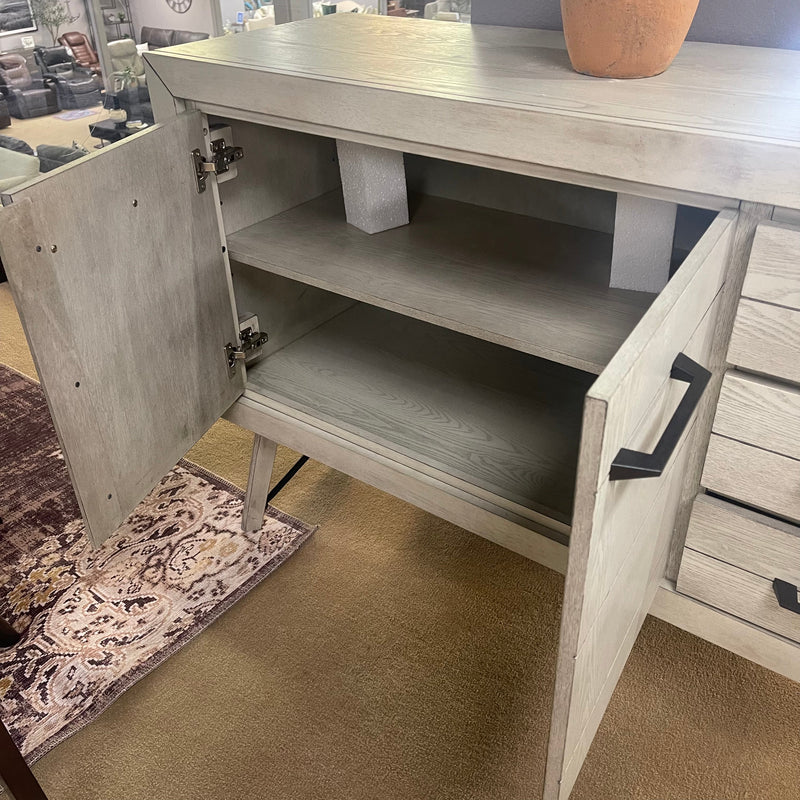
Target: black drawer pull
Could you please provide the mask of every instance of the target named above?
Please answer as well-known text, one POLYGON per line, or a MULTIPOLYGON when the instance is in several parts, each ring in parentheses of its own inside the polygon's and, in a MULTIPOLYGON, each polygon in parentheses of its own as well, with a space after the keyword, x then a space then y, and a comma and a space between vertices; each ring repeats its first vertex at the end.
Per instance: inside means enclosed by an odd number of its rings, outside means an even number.
POLYGON ((622 448, 617 454, 611 466, 609 480, 614 481, 619 480, 658 477, 663 473, 711 378, 711 373, 684 354, 680 352, 674 360, 670 375, 672 379, 686 382, 690 385, 652 453, 646 453, 622 448))
POLYGON ((773 579, 773 590, 780 606, 785 609, 795 613, 800 614, 800 603, 798 600, 798 589, 795 585, 777 578, 773 579))

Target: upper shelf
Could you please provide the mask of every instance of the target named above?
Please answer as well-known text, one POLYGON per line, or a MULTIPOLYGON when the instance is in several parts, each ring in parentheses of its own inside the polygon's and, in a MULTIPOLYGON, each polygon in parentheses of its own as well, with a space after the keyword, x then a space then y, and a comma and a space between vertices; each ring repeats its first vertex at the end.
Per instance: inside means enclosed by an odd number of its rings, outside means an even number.
POLYGON ((174 96, 244 114, 267 114, 279 125, 343 135, 347 132, 386 146, 421 152, 433 146, 452 152, 454 160, 480 155, 506 159, 510 168, 530 164, 724 198, 741 199, 800 208, 800 52, 687 42, 671 67, 664 74, 645 80, 594 79, 571 70, 561 33, 524 29, 461 25, 364 15, 338 14, 233 36, 207 40, 144 54, 174 96))
POLYGON ((411 224, 370 236, 346 223, 341 194, 338 190, 228 236, 230 258, 292 279, 592 373, 599 374, 647 310, 655 295, 608 288, 612 239, 611 235, 431 196, 411 196, 411 224))

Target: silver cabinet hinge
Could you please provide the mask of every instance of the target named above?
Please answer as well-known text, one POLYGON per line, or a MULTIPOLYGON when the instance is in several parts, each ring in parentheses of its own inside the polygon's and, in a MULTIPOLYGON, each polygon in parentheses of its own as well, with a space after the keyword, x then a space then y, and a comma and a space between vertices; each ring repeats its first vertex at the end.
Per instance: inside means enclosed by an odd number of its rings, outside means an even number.
POLYGON ((242 159, 244 155, 243 147, 225 145, 225 139, 221 138, 211 142, 211 159, 205 159, 199 149, 193 149, 192 154, 198 193, 202 193, 206 190, 207 177, 209 173, 220 174, 227 172, 231 164, 242 159))
POLYGON ((251 328, 246 328, 240 332, 240 342, 238 346, 235 346, 230 342, 225 345, 225 355, 228 367, 229 377, 234 377, 236 373, 236 367, 237 361, 250 361, 259 356, 263 346, 268 340, 268 335, 251 328))

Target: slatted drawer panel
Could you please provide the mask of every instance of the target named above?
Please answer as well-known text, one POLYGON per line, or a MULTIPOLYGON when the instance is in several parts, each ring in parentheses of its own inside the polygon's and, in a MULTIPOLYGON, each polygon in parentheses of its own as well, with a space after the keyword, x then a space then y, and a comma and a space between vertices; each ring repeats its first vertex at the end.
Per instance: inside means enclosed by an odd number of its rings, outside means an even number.
POLYGON ((772 580, 777 579, 796 587, 800 584, 800 528, 773 520, 755 512, 739 508, 716 498, 701 496, 695 501, 677 585, 678 591, 790 639, 800 642, 800 614, 779 606, 772 580))
POLYGON ((724 380, 704 468, 702 483, 707 489, 792 521, 800 521, 800 388, 730 370, 724 380))
POLYGON ((777 223, 762 223, 757 229, 728 353, 728 361, 736 366, 800 383, 800 274, 800 230, 777 223))
POLYGON ((728 372, 723 381, 713 428, 717 434, 800 460, 800 388, 732 370, 728 372))
POLYGON ((703 486, 715 492, 761 510, 784 518, 793 522, 800 522, 800 461, 714 434, 712 434, 707 452, 702 481, 703 486))
POLYGON ((759 225, 754 241, 742 293, 746 297, 800 310, 800 229, 773 222, 766 222, 759 225))

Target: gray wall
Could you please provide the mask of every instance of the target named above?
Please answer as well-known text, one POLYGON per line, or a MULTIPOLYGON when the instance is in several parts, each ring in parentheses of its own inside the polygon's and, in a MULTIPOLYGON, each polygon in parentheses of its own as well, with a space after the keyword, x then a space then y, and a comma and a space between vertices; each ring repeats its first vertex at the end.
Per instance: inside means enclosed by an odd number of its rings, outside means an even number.
MULTIPOLYGON (((689 40, 796 49, 800 49, 800 0, 700 0, 698 11, 688 36, 689 40)), ((559 0, 472 0, 472 23, 555 29, 562 28, 559 0)))

